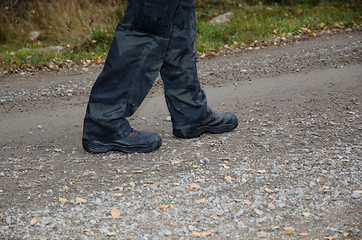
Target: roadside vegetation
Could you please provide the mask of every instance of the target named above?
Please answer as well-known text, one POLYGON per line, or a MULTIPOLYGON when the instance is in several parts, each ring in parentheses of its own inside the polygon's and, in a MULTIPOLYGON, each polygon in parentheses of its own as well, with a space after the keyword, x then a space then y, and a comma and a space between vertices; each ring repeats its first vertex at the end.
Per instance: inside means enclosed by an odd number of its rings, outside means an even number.
MULTIPOLYGON (((26 0, 5 0, 0 2, 0 73, 17 72, 24 70, 31 71, 42 69, 58 69, 64 67, 70 67, 76 64, 86 65, 103 62, 113 37, 115 27, 122 15, 126 4, 125 0, 80 0, 76 1, 58 0, 40 0, 36 1, 26 0)), ((348 31, 355 29, 360 30, 362 19, 362 3, 358 0, 340 1, 326 0, 211 0, 207 1, 196 0, 197 22, 198 33, 196 41, 197 48, 202 56, 214 54, 238 47, 259 46, 269 43, 276 43, 305 36, 312 36, 325 32, 348 31), (212 25, 209 20, 227 12, 233 12, 230 22, 220 25, 212 25)))

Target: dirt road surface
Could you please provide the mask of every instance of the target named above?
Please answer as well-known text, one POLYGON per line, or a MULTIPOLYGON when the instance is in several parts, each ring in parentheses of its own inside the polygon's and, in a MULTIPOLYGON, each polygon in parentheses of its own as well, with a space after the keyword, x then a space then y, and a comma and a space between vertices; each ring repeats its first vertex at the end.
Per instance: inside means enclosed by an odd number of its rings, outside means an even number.
POLYGON ((200 79, 208 97, 209 105, 217 112, 233 112, 239 117, 239 127, 230 133, 218 135, 205 135, 197 139, 181 140, 174 137, 163 95, 163 88, 159 79, 139 110, 129 121, 136 130, 159 132, 163 139, 163 146, 153 153, 129 155, 115 152, 98 155, 87 154, 81 147, 82 122, 88 97, 92 85, 102 66, 94 66, 50 72, 30 73, 0 78, 0 239, 192 239, 201 237, 214 239, 361 239, 361 201, 362 192, 361 152, 362 42, 362 33, 358 31, 319 37, 261 49, 237 50, 222 56, 200 59, 198 63, 200 79))

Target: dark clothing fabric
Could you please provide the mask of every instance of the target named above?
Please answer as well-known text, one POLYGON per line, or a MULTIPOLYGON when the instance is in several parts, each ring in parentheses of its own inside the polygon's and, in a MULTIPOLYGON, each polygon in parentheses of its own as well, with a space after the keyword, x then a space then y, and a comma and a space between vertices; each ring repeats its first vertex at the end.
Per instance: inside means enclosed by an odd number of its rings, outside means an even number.
POLYGON ((138 108, 150 90, 159 72, 164 84, 165 97, 172 121, 173 128, 178 129, 195 126, 202 122, 213 113, 207 105, 206 96, 200 85, 196 69, 196 60, 197 54, 195 46, 196 26, 194 0, 129 0, 124 16, 117 26, 115 36, 107 57, 103 70, 97 79, 91 92, 84 121, 83 137, 89 139, 107 140, 124 138, 132 128, 125 118, 131 116, 138 108))

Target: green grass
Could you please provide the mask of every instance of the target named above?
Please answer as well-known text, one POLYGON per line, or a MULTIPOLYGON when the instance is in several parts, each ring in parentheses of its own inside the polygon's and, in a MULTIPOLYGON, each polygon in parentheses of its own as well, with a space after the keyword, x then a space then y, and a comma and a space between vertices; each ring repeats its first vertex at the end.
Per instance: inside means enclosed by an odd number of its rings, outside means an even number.
MULTIPOLYGON (((286 38, 297 35, 310 34, 335 29, 344 29, 361 25, 361 6, 344 1, 324 1, 312 1, 314 4, 274 5, 253 5, 241 4, 231 5, 228 10, 226 3, 220 8, 210 4, 197 10, 197 16, 198 20, 196 45, 198 50, 206 53, 220 51, 226 44, 230 47, 246 46, 278 38, 286 38), (211 18, 226 11, 233 11, 234 16, 231 22, 221 26, 214 26, 208 23, 211 18)), ((55 65, 61 67, 70 63, 99 62, 105 58, 113 37, 115 27, 122 9, 118 6, 115 13, 107 8, 108 13, 112 12, 113 16, 107 18, 107 22, 91 25, 84 24, 86 18, 79 17, 79 28, 70 30, 69 26, 62 26, 58 23, 55 27, 60 27, 59 31, 49 28, 49 37, 40 42, 25 41, 25 36, 19 41, 8 40, 0 46, 0 70, 16 71, 20 69, 49 67, 55 65), (63 46, 65 50, 58 52, 45 47, 59 45, 63 46), (58 37, 55 33, 62 34, 58 37)), ((15 35, 9 32, 8 36, 15 35)), ((71 7, 76 9, 76 5, 71 7)))
POLYGON ((292 36, 297 34, 325 31, 329 29, 346 28, 361 24, 361 7, 356 4, 340 3, 335 2, 333 3, 324 3, 316 6, 312 5, 278 6, 280 5, 270 6, 248 6, 234 10, 234 17, 230 23, 220 26, 213 26, 205 21, 199 22, 197 26, 198 34, 196 43, 198 50, 203 52, 212 51, 219 49, 225 45, 233 46, 235 43, 247 45, 256 42, 267 41, 276 37, 285 37, 292 36), (306 33, 305 29, 309 30, 306 33))

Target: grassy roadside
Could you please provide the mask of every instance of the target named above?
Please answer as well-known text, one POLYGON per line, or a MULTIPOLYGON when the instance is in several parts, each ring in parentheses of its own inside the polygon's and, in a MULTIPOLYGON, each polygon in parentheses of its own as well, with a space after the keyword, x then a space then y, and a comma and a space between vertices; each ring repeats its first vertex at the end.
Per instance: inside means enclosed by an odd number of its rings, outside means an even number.
MULTIPOLYGON (((315 5, 308 4, 282 5, 266 5, 258 4, 254 5, 242 4, 231 5, 223 8, 208 7, 198 8, 197 13, 198 20, 197 27, 198 33, 196 41, 197 48, 201 54, 212 54, 229 49, 262 44, 263 42, 278 41, 305 35, 312 36, 320 32, 339 31, 361 26, 362 18, 362 8, 360 4, 347 1, 322 1, 315 5), (228 11, 233 11, 233 16, 230 22, 219 26, 214 26, 209 23, 209 19, 228 11)), ((109 5, 105 10, 107 18, 102 18, 103 14, 97 13, 94 18, 85 23, 86 16, 78 16, 79 30, 71 32, 69 24, 61 24, 68 21, 61 13, 57 12, 57 20, 62 16, 61 22, 56 23, 59 29, 51 29, 52 25, 48 26, 47 32, 57 32, 64 31, 60 37, 56 38, 49 34, 47 39, 22 41, 23 42, 9 40, 0 46, 0 73, 8 73, 42 69, 58 69, 64 67, 69 67, 75 64, 87 65, 104 61, 110 44, 112 40, 115 26, 123 11, 122 7, 109 5), (97 26, 92 22, 98 22, 97 26), (57 45, 58 47, 48 47, 57 45)), ((79 15, 79 9, 75 6, 68 6, 68 11, 79 15)), ((38 17, 39 26, 46 26, 46 22, 41 22, 42 18, 38 17)))

